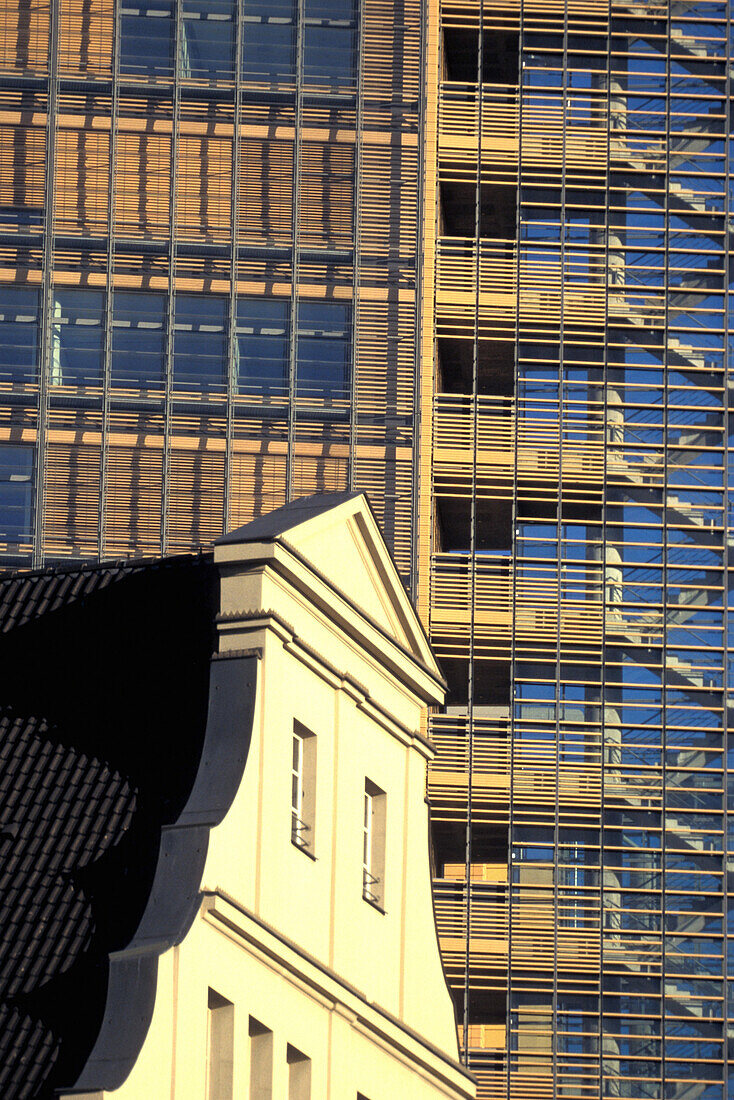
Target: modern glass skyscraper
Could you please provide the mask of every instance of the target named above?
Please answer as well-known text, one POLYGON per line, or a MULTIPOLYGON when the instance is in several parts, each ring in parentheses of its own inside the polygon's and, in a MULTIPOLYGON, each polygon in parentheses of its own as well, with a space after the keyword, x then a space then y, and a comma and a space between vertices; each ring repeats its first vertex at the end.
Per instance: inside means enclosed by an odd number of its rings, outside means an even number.
POLYGON ((485 1097, 670 1100, 719 1100, 734 1093, 727 1081, 732 985, 727 990, 727 687, 730 519, 727 480, 731 196, 730 93, 731 12, 724 3, 690 0, 639 3, 443 0, 428 62, 428 119, 437 122, 436 179, 427 179, 426 209, 438 209, 433 331, 422 335, 436 347, 432 458, 431 637, 449 677, 452 705, 432 722, 439 755, 431 784, 438 857, 436 896, 447 968, 455 986, 468 1054, 485 1097))
POLYGON ((0 20, 0 547, 8 563, 188 550, 296 495, 350 487, 368 491, 448 677, 449 704, 430 726, 438 754, 431 777, 440 939, 468 1061, 480 1079, 480 1096, 516 1100, 728 1100, 728 916, 728 374, 730 351, 730 5, 704 0, 137 0, 4 0, 0 20))
POLYGON ((0 345, 0 544, 6 560, 22 562, 184 551, 294 496, 352 487, 368 489, 405 576, 412 574, 416 314, 421 28, 419 0, 132 0, 3 0, 0 16, 0 345))

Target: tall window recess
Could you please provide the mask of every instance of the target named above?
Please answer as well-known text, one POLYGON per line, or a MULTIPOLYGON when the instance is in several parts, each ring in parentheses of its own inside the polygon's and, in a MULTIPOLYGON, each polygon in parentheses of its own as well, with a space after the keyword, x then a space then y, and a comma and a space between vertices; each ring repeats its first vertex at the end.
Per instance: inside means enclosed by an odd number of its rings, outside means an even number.
POLYGON ((365 783, 363 807, 363 899, 384 911, 386 815, 386 793, 366 778, 365 783))
POLYGON ((316 736, 296 721, 294 725, 292 748, 292 796, 291 839, 293 844, 315 858, 315 799, 316 777, 316 736))
POLYGON ((207 1100, 232 1100, 233 1096, 234 1019, 234 1005, 210 987, 208 995, 208 1075, 207 1100))
POLYGON ((273 1032, 251 1016, 249 1022, 250 1056, 250 1100, 273 1100, 273 1032))
POLYGON ((311 1059, 289 1044, 287 1048, 288 1078, 288 1100, 310 1100, 311 1094, 311 1059))

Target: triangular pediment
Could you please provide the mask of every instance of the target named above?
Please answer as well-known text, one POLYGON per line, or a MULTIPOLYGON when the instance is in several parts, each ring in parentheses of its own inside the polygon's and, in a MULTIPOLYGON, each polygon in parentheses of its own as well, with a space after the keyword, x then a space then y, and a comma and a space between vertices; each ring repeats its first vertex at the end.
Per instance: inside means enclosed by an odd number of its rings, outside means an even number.
POLYGON ((361 493, 320 494, 296 501, 224 536, 216 545, 225 546, 243 543, 281 541, 291 548, 341 593, 349 593, 349 600, 401 646, 433 671, 440 675, 423 630, 398 574, 366 496, 361 493))

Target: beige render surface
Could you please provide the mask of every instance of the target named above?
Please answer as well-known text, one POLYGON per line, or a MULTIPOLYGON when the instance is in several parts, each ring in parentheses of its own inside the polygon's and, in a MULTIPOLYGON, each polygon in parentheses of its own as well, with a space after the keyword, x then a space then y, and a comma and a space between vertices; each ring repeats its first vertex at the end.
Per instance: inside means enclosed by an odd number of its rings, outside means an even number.
POLYGON ((232 563, 223 579, 220 651, 261 649, 254 729, 243 781, 224 822, 212 831, 202 886, 204 902, 185 940, 160 958, 154 1018, 134 1070, 120 1089, 103 1095, 128 1100, 184 1100, 207 1097, 207 996, 210 988, 234 1004, 234 1098, 249 1098, 249 1018, 273 1030, 273 1098, 287 1098, 286 1043, 312 1059, 312 1100, 356 1100, 357 1091, 372 1100, 475 1096, 474 1085, 459 1067, 455 1018, 439 958, 430 889, 425 764, 433 753, 418 733, 425 703, 443 697, 436 666, 364 500, 358 498, 289 532, 275 543, 229 545, 216 550, 217 561, 232 563), (292 736, 296 720, 317 737, 315 859, 291 843, 290 821, 292 736), (387 793, 384 913, 362 898, 362 799, 367 778, 387 793))

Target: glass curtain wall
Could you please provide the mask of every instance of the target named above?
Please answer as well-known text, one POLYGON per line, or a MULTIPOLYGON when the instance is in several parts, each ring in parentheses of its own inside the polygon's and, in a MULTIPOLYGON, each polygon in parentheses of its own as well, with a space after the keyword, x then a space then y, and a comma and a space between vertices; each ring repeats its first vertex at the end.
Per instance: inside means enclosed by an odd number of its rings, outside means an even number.
POLYGON ((728 970, 728 623, 730 522, 727 479, 730 252, 730 9, 710 0, 655 2, 466 4, 444 0, 441 11, 437 170, 436 391, 434 400, 431 637, 449 677, 449 706, 432 724, 439 755, 430 781, 437 855, 436 898, 442 949, 455 995, 467 1060, 480 1077, 480 1096, 718 1100, 734 1096, 727 1060, 732 1010, 728 970))
POLYGON ((0 0, 0 322, 0 468, 22 467, 23 488, 0 493, 0 556, 7 564, 188 550, 296 496, 350 488, 368 489, 406 582, 412 581, 414 432, 421 29, 421 0, 267 0, 92 0, 82 9, 72 0, 0 0))

